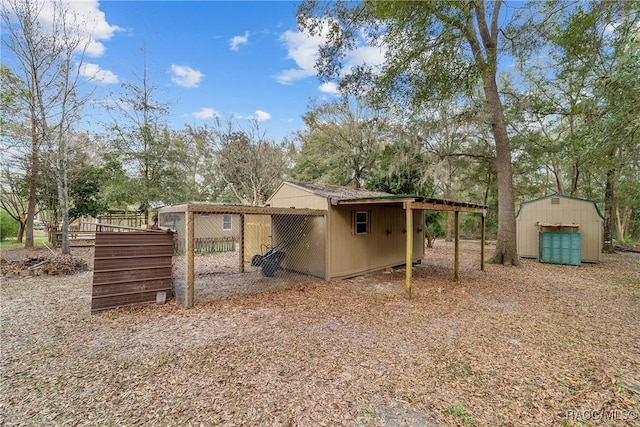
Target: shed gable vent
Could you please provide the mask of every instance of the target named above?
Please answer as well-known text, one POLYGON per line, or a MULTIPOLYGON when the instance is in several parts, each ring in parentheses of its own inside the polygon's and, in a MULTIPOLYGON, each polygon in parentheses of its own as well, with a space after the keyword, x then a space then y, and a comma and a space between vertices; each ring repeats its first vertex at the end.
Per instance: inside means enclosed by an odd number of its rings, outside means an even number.
POLYGON ((554 197, 552 198, 551 199, 551 204, 555 205, 560 204, 560 198, 558 197, 554 197))

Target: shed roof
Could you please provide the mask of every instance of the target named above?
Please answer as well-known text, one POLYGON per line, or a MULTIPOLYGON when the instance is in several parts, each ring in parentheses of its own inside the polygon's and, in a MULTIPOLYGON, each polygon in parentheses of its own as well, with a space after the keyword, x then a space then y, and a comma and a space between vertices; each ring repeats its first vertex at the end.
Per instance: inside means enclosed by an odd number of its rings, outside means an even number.
POLYGON ((306 190, 316 195, 333 200, 348 200, 361 198, 384 197, 396 197, 398 196, 386 192, 370 191, 366 189, 342 186, 325 184, 315 184, 302 182, 284 181, 288 183, 306 190))
POLYGON ((424 204, 423 208, 439 210, 451 210, 445 208, 466 208, 474 210, 479 210, 486 209, 486 206, 477 204, 434 198, 427 198, 422 196, 407 194, 394 194, 357 188, 325 184, 317 184, 288 181, 284 181, 281 185, 286 183, 295 186, 319 196, 329 199, 332 205, 351 204, 392 204, 405 203, 424 204))
POLYGON ((592 200, 580 198, 556 192, 551 194, 534 199, 526 201, 520 203, 520 205, 516 214, 516 219, 520 214, 524 206, 528 204, 534 203, 540 201, 554 197, 559 197, 567 199, 579 201, 587 203, 592 204, 601 220, 604 221, 605 219, 600 210, 596 202, 592 200))

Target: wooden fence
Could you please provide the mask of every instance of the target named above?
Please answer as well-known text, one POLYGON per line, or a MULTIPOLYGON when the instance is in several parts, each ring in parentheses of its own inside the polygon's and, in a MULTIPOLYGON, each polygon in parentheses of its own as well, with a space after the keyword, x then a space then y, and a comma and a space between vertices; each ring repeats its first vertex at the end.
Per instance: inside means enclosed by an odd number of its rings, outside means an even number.
MULTIPOLYGON (((194 244, 194 252, 200 254, 204 254, 218 252, 224 252, 233 251, 236 249, 237 239, 235 236, 229 236, 227 237, 218 237, 196 238, 194 244)), ((175 238, 173 244, 173 253, 181 255, 185 253, 185 243, 184 239, 175 238)))

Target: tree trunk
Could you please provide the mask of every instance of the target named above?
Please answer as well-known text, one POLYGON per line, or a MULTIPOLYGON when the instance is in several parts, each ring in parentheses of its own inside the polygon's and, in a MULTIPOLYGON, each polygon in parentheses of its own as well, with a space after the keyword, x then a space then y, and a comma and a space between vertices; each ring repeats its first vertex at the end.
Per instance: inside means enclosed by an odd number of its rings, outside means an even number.
POLYGON ((623 229, 623 234, 622 238, 624 239, 624 237, 628 234, 630 234, 630 226, 632 210, 630 206, 626 206, 624 210, 622 231, 623 229))
POLYGON ((616 234, 618 242, 621 243, 625 241, 625 237, 629 232, 630 222, 632 210, 629 206, 625 206, 625 207, 621 216, 619 207, 615 207, 615 216, 616 234))
POLYGON ((619 207, 615 207, 615 219, 616 233, 616 237, 619 243, 623 241, 624 241, 624 232, 622 219, 621 219, 619 207))
POLYGON ((19 227, 18 236, 17 234, 16 242, 18 243, 22 243, 23 241, 25 226, 25 225, 21 220, 19 227))
POLYGON ((573 164, 572 173, 572 179, 571 190, 570 195, 573 197, 577 196, 578 190, 578 180, 580 172, 578 161, 573 164))
POLYGON ((606 175, 605 198, 605 205, 604 214, 605 218, 604 225, 604 238, 602 252, 607 253, 614 253, 613 240, 613 214, 614 174, 614 170, 609 169, 606 175))
POLYGON ((31 118, 31 153, 30 166, 29 195, 25 229, 25 249, 32 249, 34 246, 34 241, 33 224, 35 215, 37 199, 37 184, 39 172, 39 165, 38 146, 39 148, 37 127, 35 113, 32 113, 31 118))
MULTIPOLYGON (((447 210, 446 215, 446 233, 445 242, 452 242, 453 240, 452 236, 453 220, 453 213, 447 210)), ((445 184, 445 193, 444 195, 446 200, 451 200, 451 167, 448 161, 447 164, 447 181, 445 184)))
POLYGON ((434 243, 436 239, 436 237, 426 230, 425 229, 425 234, 427 241, 427 248, 433 248, 434 243))
POLYGON ((492 122, 492 131, 496 145, 496 151, 495 164, 497 173, 498 189, 498 232, 495 252, 489 263, 520 266, 520 261, 517 253, 515 211, 515 206, 512 173, 511 154, 510 143, 507 132, 506 124, 495 78, 495 74, 484 77, 484 91, 492 122))
POLYGON ((553 166, 552 172, 555 178, 556 184, 556 191, 561 194, 565 193, 564 192, 564 186, 561 177, 561 170, 559 166, 556 162, 553 162, 552 168, 553 166))
POLYGON ((61 246, 62 255, 69 255, 70 253, 69 231, 70 227, 69 220, 69 215, 68 200, 65 182, 63 175, 64 172, 58 163, 56 170, 56 180, 59 202, 62 215, 61 246))

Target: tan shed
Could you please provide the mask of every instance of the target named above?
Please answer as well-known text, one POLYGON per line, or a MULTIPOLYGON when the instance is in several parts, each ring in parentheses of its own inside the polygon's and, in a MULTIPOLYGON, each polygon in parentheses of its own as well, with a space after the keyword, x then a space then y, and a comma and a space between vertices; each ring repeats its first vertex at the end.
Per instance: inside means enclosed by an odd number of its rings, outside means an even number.
MULTIPOLYGON (((291 182, 284 182, 280 184, 264 206, 233 205, 198 202, 161 208, 158 212, 160 225, 177 229, 178 253, 184 255, 184 274, 174 279, 174 286, 184 288, 184 306, 194 306, 196 280, 205 276, 197 272, 196 253, 206 259, 208 251, 198 251, 198 242, 225 237, 221 232, 238 233, 234 248, 238 255, 235 268, 209 262, 203 267, 211 267, 213 274, 232 273, 245 273, 245 263, 251 276, 260 267, 265 280, 280 272, 300 273, 329 280, 345 278, 400 265, 410 265, 424 258, 425 210, 453 211, 457 231, 460 212, 482 214, 482 235, 480 247, 480 265, 483 269, 485 206, 413 195, 398 195, 340 186, 291 182), (232 218, 225 222, 224 215, 238 215, 237 225, 232 218), (250 243, 255 240, 256 244, 264 240, 257 248, 250 243)), ((459 280, 459 238, 456 236, 454 250, 454 280, 459 280)), ((412 296, 411 278, 413 268, 405 268, 405 293, 408 298, 412 296)), ((198 282, 204 286, 211 280, 205 279, 198 282)))
POLYGON ((581 236, 581 262, 599 262, 603 240, 603 227, 604 219, 597 205, 594 201, 578 198, 556 193, 551 195, 521 203, 516 218, 518 252, 521 257, 530 258, 538 258, 539 252, 539 224, 547 224, 578 225, 581 236))
MULTIPOLYGON (((278 208, 314 209, 327 211, 326 222, 316 224, 308 223, 298 225, 305 228, 305 234, 316 233, 315 241, 326 241, 323 270, 319 265, 311 266, 310 274, 317 275, 322 270, 327 280, 351 277, 356 275, 404 264, 406 260, 406 219, 402 196, 347 187, 320 184, 298 183, 284 181, 266 202, 269 206, 278 208)), ((424 255, 424 211, 416 209, 413 213, 413 246, 412 261, 421 260, 424 255)), ((278 243, 277 235, 280 229, 285 230, 284 226, 279 226, 275 217, 272 226, 274 243, 278 243)), ((407 199, 414 202, 415 196, 407 199)))

